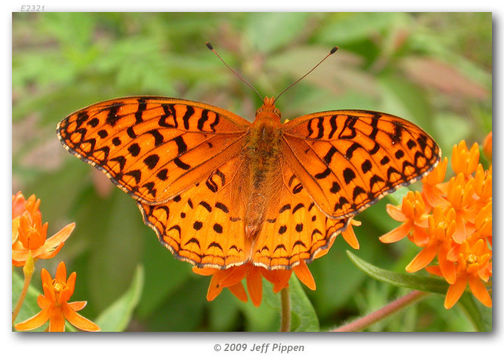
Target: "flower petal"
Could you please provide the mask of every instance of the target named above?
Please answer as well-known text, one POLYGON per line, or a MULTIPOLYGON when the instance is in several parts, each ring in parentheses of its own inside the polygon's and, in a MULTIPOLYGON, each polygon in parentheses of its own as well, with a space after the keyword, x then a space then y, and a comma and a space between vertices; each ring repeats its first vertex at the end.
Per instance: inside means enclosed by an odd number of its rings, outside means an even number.
POLYGON ((463 277, 458 278, 455 283, 449 286, 445 299, 444 306, 447 310, 454 306, 459 299, 462 295, 466 287, 467 283, 467 277, 463 276, 463 277))
POLYGON ((383 235, 379 237, 379 240, 384 243, 393 243, 398 241, 406 237, 412 228, 410 223, 408 222, 407 222, 402 224, 396 228, 383 235))
POLYGON ((261 273, 264 278, 273 284, 273 292, 276 293, 288 286, 289 280, 292 274, 292 270, 268 270, 261 267, 261 273))
POLYGON ((49 322, 49 326, 48 331, 51 332, 64 332, 65 330, 65 319, 61 308, 53 308, 53 310, 50 316, 49 322))
POLYGON ((220 280, 216 273, 216 275, 212 276, 208 289, 207 293, 207 297, 206 297, 208 301, 212 301, 222 292, 223 288, 220 284, 220 280))
POLYGON ((220 284, 224 287, 229 287, 234 285, 240 282, 246 275, 249 270, 251 265, 246 264, 248 265, 243 265, 234 267, 227 270, 225 270, 225 275, 222 279, 220 284))
POLYGON ((440 267, 440 270, 443 276, 449 284, 454 284, 456 280, 456 267, 455 263, 452 262, 447 259, 447 252, 445 251, 441 251, 438 255, 438 259, 440 267))
POLYGON ((100 331, 100 327, 95 323, 79 314, 75 311, 67 304, 62 304, 62 308, 64 317, 74 326, 79 329, 85 331, 100 331))
POLYGON ((37 328, 41 326, 49 320, 49 313, 50 309, 44 309, 38 313, 30 318, 26 320, 15 325, 15 329, 19 331, 29 331, 37 328))
POLYGON ((54 247, 66 241, 73 231, 75 227, 75 223, 70 223, 64 227, 55 234, 48 239, 47 238, 46 243, 49 247, 50 246, 54 247))
POLYGON ((314 279, 308 267, 304 261, 300 261, 302 262, 297 266, 293 268, 294 272, 300 281, 310 289, 312 290, 316 290, 316 284, 314 279))
POLYGON ((35 258, 44 259, 48 259, 52 258, 57 255, 62 248, 64 244, 65 243, 61 243, 55 248, 46 246, 46 244, 43 246, 34 251, 33 255, 35 258))
POLYGON ((406 271, 411 272, 415 272, 420 270, 427 266, 434 258, 436 254, 436 247, 432 246, 431 247, 427 247, 421 250, 415 257, 406 267, 406 271))
POLYGON ((234 295, 240 300, 244 302, 247 302, 248 300, 247 294, 243 285, 241 282, 238 283, 229 287, 229 289, 233 295, 234 295))
POLYGON ((259 306, 261 304, 262 296, 262 277, 259 268, 254 267, 247 273, 247 286, 248 292, 252 301, 255 306, 259 306))
POLYGON ((472 292, 477 299, 484 305, 488 307, 492 307, 492 300, 489 294, 487 289, 483 283, 478 277, 474 276, 470 276, 469 279, 469 285, 472 292))
POLYGON ((443 277, 442 273, 441 272, 440 267, 437 265, 431 265, 433 266, 428 266, 424 269, 431 274, 441 277, 443 277))
POLYGON ((400 222, 404 222, 408 219, 407 218, 403 213, 401 210, 401 207, 398 207, 391 204, 387 204, 386 206, 386 210, 390 217, 395 220, 400 222))
POLYGON ((66 283, 66 287, 62 292, 60 297, 60 301, 63 302, 67 302, 73 294, 74 293, 76 277, 76 272, 73 272, 69 277, 67 282, 66 283))
POLYGON ((66 283, 67 280, 66 275, 67 274, 66 269, 65 263, 62 261, 58 264, 55 277, 56 281, 62 283, 66 283))
POLYGON ((342 235, 345 241, 354 249, 358 250, 359 248, 359 243, 354 232, 353 228, 351 224, 349 224, 346 229, 342 232, 342 235))
POLYGON ((67 303, 67 305, 71 307, 74 311, 79 311, 83 309, 87 304, 87 301, 74 301, 76 302, 67 303))
POLYGON ((47 308, 51 305, 51 301, 48 299, 43 295, 39 295, 37 298, 37 302, 38 306, 42 309, 47 308))

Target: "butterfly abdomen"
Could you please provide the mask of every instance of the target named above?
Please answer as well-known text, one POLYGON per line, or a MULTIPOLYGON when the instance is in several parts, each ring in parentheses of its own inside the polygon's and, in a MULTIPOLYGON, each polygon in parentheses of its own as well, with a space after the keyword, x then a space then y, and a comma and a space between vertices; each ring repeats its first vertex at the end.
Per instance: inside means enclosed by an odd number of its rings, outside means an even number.
POLYGON ((247 236, 251 241, 258 232, 264 219, 265 212, 271 200, 271 195, 274 189, 277 185, 280 173, 279 168, 279 159, 281 152, 281 132, 278 127, 274 127, 266 123, 262 123, 256 122, 251 128, 244 155, 248 166, 248 186, 250 190, 248 195, 245 222, 245 227, 247 236))

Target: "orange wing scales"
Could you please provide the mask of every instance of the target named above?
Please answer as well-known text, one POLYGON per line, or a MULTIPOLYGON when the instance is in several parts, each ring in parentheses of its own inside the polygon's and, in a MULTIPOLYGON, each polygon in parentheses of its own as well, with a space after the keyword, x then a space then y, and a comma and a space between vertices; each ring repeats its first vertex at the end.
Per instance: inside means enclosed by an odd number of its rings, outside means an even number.
POLYGON ((284 154, 289 164, 315 201, 328 216, 338 218, 352 216, 369 206, 389 192, 394 191, 398 186, 407 185, 417 180, 430 171, 440 159, 440 149, 431 137, 412 123, 397 117, 381 113, 357 111, 334 111, 303 116, 284 125, 284 154))
POLYGON ((299 264, 303 260, 310 263, 321 251, 329 248, 335 237, 347 226, 348 218, 334 220, 329 218, 320 210, 300 183, 294 176, 289 167, 282 164, 284 184, 278 197, 279 203, 267 211, 265 219, 254 248, 252 260, 255 265, 264 267, 268 269, 289 269, 299 264))
POLYGON ((184 190, 203 178, 216 168, 237 154, 243 146, 243 138, 246 133, 248 123, 235 115, 215 111, 216 108, 182 100, 152 97, 117 99, 98 104, 73 113, 59 124, 57 132, 64 146, 78 157, 90 163, 103 171, 123 190, 138 200, 151 204, 160 204, 184 190))
POLYGON ((157 205, 149 205, 138 201, 138 205, 146 224, 153 228, 161 242, 167 248, 177 257, 199 267, 213 267, 222 269, 241 264, 248 260, 248 251, 245 243, 243 218, 245 212, 241 202, 236 200, 235 186, 226 186, 234 181, 236 171, 240 168, 241 162, 239 158, 234 158, 216 170, 204 181, 195 185, 186 191, 163 204, 157 205))

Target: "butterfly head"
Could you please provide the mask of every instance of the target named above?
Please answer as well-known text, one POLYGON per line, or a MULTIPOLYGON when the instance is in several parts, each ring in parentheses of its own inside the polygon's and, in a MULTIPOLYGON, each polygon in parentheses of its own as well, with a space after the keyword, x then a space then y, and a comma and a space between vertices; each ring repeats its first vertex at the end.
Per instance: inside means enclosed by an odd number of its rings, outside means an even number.
POLYGON ((277 109, 274 103, 276 99, 273 97, 265 97, 262 105, 256 112, 256 121, 260 119, 263 121, 268 121, 278 123, 280 123, 281 116, 281 112, 277 109))

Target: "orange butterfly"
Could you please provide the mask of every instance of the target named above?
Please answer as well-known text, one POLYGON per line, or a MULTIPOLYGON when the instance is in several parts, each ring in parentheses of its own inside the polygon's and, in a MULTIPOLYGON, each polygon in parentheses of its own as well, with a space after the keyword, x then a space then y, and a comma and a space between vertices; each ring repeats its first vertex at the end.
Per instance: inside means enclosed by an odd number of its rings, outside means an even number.
POLYGON ((160 240, 175 256, 196 266, 224 269, 249 262, 270 269, 290 269, 304 260, 309 263, 320 251, 329 247, 334 237, 342 231, 352 217, 398 187, 412 183, 428 173, 440 159, 440 149, 432 138, 417 126, 403 119, 379 112, 352 110, 327 111, 302 116, 282 124, 280 111, 275 107, 275 99, 266 97, 252 123, 226 110, 199 102, 165 97, 142 96, 121 98, 95 104, 73 113, 58 124, 57 133, 64 147, 71 153, 102 171, 121 189, 136 199, 144 220, 157 234, 160 240))

